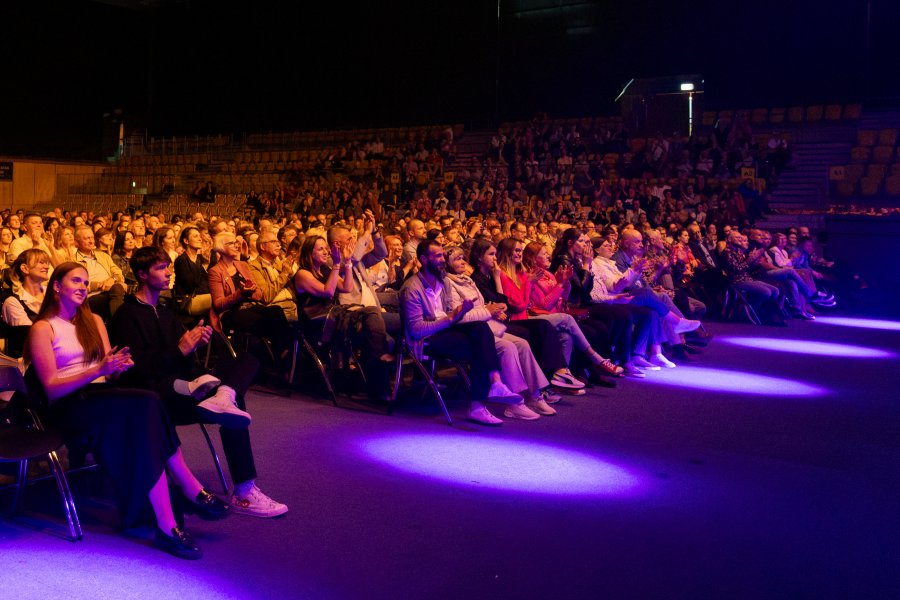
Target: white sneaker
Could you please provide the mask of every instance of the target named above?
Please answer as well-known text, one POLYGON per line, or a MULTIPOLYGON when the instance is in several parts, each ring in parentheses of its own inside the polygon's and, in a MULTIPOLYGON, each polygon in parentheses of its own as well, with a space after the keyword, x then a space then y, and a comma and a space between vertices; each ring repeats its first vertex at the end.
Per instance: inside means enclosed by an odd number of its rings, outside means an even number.
POLYGON ((232 495, 230 503, 234 512, 259 517, 267 518, 279 516, 288 512, 288 508, 285 504, 279 503, 266 495, 254 484, 249 494, 242 499, 232 495))
POLYGON ((674 333, 679 334, 690 332, 695 330, 699 328, 702 323, 698 320, 681 319, 674 327, 674 333))
POLYGON ((251 415, 237 407, 233 390, 225 386, 221 386, 215 394, 199 403, 196 408, 201 417, 202 422, 218 424, 232 429, 246 427, 250 425, 252 421, 251 415))
POLYGON ((523 402, 523 397, 519 394, 512 392, 503 382, 496 382, 491 385, 486 401, 509 404, 517 404, 523 402))
POLYGON ((484 425, 495 426, 501 425, 503 421, 495 416, 486 408, 482 406, 478 408, 470 410, 467 416, 467 420, 484 425))
POLYGON ((653 371, 660 370, 660 366, 654 364, 643 357, 639 355, 633 355, 632 359, 633 365, 641 369, 649 370, 653 371))
POLYGON ((525 404, 529 409, 538 414, 544 416, 552 416, 557 414, 557 411, 552 407, 542 398, 536 401, 528 402, 525 404))
POLYGON ((540 418, 540 415, 522 403, 523 404, 514 404, 507 407, 504 411, 504 415, 508 418, 527 420, 535 420, 540 418))
POLYGON ((650 361, 655 365, 659 367, 668 368, 675 368, 677 365, 667 359, 664 355, 660 354, 656 354, 650 357, 650 361))
POLYGON ((624 367, 624 375, 629 377, 640 378, 645 378, 646 374, 642 370, 632 363, 626 363, 624 367))
POLYGON ((205 374, 191 381, 176 379, 173 384, 174 390, 179 394, 189 396, 199 400, 204 398, 213 390, 221 384, 221 380, 211 375, 205 374))

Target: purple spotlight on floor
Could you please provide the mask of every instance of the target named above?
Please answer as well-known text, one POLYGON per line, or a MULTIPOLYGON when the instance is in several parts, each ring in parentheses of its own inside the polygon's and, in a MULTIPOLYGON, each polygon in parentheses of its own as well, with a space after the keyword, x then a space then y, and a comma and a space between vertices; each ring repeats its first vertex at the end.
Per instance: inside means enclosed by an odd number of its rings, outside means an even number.
POLYGON ((681 365, 674 369, 666 369, 649 373, 646 379, 641 381, 641 385, 645 383, 712 391, 727 392, 734 394, 799 397, 810 397, 823 395, 829 392, 825 389, 793 380, 737 371, 696 367, 681 365))
POLYGON ((848 358, 894 358, 895 353, 875 348, 824 342, 772 338, 758 337, 718 337, 718 341, 745 347, 791 353, 848 358))
POLYGON ((467 486, 539 494, 587 496, 598 495, 626 495, 637 487, 639 479, 624 469, 589 454, 543 444, 491 437, 480 437, 458 433, 441 434, 417 434, 386 436, 362 441, 361 447, 365 454, 379 462, 405 472, 467 486))
POLYGON ((861 328, 875 329, 893 331, 900 331, 900 322, 886 320, 837 317, 817 316, 815 323, 822 324, 861 328))

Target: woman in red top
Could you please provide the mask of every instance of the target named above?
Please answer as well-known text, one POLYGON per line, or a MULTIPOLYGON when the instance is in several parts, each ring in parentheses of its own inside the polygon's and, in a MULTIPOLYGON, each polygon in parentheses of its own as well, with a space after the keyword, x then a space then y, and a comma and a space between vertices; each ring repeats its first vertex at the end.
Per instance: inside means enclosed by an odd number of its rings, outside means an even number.
POLYGON ((594 348, 594 343, 601 348, 603 343, 609 349, 609 341, 606 329, 600 324, 588 319, 579 323, 570 315, 559 310, 559 302, 562 298, 562 290, 558 290, 547 282, 545 275, 553 279, 557 286, 563 286, 544 269, 537 269, 528 273, 522 263, 525 244, 512 238, 507 238, 500 242, 498 250, 498 262, 503 293, 507 296, 509 316, 513 320, 527 318, 529 308, 538 308, 532 311, 536 317, 550 321, 561 335, 565 354, 571 363, 572 347, 576 347, 586 358, 594 380, 603 384, 602 375, 619 375, 624 371, 599 354, 594 348), (537 293, 545 301, 545 305, 540 307, 532 307, 533 290, 536 285, 546 291, 537 293), (550 302, 546 301, 548 295, 549 291, 550 302), (589 341, 588 336, 594 339, 589 341))

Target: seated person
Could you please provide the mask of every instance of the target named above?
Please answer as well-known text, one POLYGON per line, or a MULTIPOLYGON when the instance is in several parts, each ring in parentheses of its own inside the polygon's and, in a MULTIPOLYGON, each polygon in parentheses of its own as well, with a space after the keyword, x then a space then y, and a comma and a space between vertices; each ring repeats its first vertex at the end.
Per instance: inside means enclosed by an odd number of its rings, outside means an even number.
POLYGON ((45 236, 43 221, 39 214, 32 213, 24 216, 22 224, 24 229, 24 234, 11 241, 6 259, 7 263, 11 265, 22 252, 29 249, 39 249, 47 253, 50 258, 52 266, 58 264, 57 254, 54 249, 52 244, 53 236, 45 236))
POLYGON ((46 296, 29 336, 27 351, 33 371, 50 404, 46 418, 61 428, 67 445, 77 444, 88 449, 112 478, 123 529, 133 529, 142 525, 151 507, 156 523, 154 545, 180 558, 199 559, 203 552, 178 522, 171 502, 167 472, 179 488, 188 509, 207 519, 222 519, 230 512, 229 506, 205 489, 186 465, 175 430, 158 396, 149 390, 118 388, 108 382, 134 366, 128 349, 111 350, 106 329, 101 319, 91 313, 87 305, 89 274, 79 263, 69 262, 58 266, 49 281, 46 296))
POLYGON ((45 251, 38 249, 31 249, 21 252, 10 267, 11 276, 16 291, 4 301, 2 309, 3 322, 12 327, 30 327, 36 319, 45 296, 46 284, 50 276, 50 257, 45 251))
MULTIPOLYGON (((583 394, 584 383, 575 377, 568 367, 571 356, 571 336, 560 336, 555 326, 548 320, 530 317, 507 322, 507 328, 510 333, 528 341, 539 363, 555 387, 576 395, 583 394)), ((503 292, 503 287, 497 262, 497 248, 492 240, 484 238, 474 240, 469 253, 469 264, 472 270, 471 278, 486 302, 508 305, 508 299, 503 292)))
POLYGON ((523 403, 522 396, 514 393, 503 383, 500 374, 500 365, 493 333, 487 323, 480 321, 464 323, 460 322, 474 306, 473 300, 465 300, 455 308, 451 308, 449 292, 444 284, 445 256, 443 248, 433 239, 418 244, 416 256, 422 268, 408 279, 401 290, 401 308, 406 326, 406 335, 413 352, 420 358, 424 355, 434 358, 469 362, 472 398, 468 414, 468 420, 486 425, 500 425, 502 421, 490 413, 484 405, 485 402, 498 402, 520 406, 518 410, 531 412, 523 403))
POLYGON ((210 293, 206 259, 202 256, 203 238, 198 228, 192 226, 188 226, 180 231, 179 242, 184 250, 174 261, 174 292, 175 298, 179 303, 179 308, 183 313, 196 317, 208 315, 212 302, 212 298, 210 293))
POLYGON ((749 241, 747 237, 742 235, 738 230, 732 230, 728 235, 726 248, 722 253, 722 262, 730 283, 734 287, 747 295, 749 300, 753 301, 760 317, 774 324, 784 324, 781 318, 780 289, 768 283, 754 279, 750 274, 751 267, 760 260, 764 249, 758 249, 748 254, 749 241))
MULTIPOLYGON (((464 300, 471 300, 474 306, 463 318, 461 322, 485 321, 493 331, 501 368, 501 378, 508 388, 523 396, 527 407, 539 415, 555 415, 557 411, 548 405, 561 399, 549 389, 550 384, 537 363, 527 341, 507 332, 506 321, 506 305, 499 303, 486 303, 474 282, 465 274, 466 262, 463 250, 457 246, 446 249, 447 261, 447 273, 443 283, 449 288, 451 308, 461 305, 464 300)), ((504 415, 510 418, 534 419, 531 414, 520 409, 518 405, 512 405, 504 411, 504 415)))
POLYGON ((794 268, 781 268, 776 265, 768 249, 771 245, 771 235, 766 231, 758 229, 751 229, 749 237, 749 248, 754 251, 760 249, 764 251, 751 269, 751 275, 755 278, 772 284, 781 289, 785 307, 791 311, 794 317, 812 321, 815 317, 809 313, 806 298, 809 292, 805 283, 794 268))
POLYGON ((809 300, 817 305, 831 307, 836 305, 836 301, 833 295, 819 290, 817 282, 825 279, 825 274, 813 268, 818 263, 828 263, 824 261, 816 259, 812 238, 808 236, 799 237, 798 245, 791 254, 791 259, 794 267, 805 283, 810 291, 809 300))
POLYGON ((131 260, 132 269, 140 281, 134 295, 126 296, 125 302, 112 321, 113 339, 121 346, 129 348, 135 366, 120 377, 121 384, 147 387, 158 394, 176 424, 219 423, 222 445, 234 484, 234 492, 230 502, 235 512, 261 517, 273 517, 286 513, 288 508, 265 495, 256 485, 256 472, 248 429, 251 419, 246 409, 244 396, 258 369, 258 361, 249 354, 240 354, 235 360, 228 357, 218 363, 213 375, 200 374, 196 348, 209 342, 213 330, 202 321, 187 332, 176 317, 175 313, 159 302, 159 295, 170 287, 171 266, 167 255, 152 246, 136 250, 131 260))
POLYGON ((219 258, 217 263, 207 271, 211 297, 210 324, 216 329, 224 332, 230 330, 241 331, 266 338, 271 341, 275 355, 277 366, 285 366, 292 344, 292 336, 283 310, 277 306, 262 304, 262 292, 254 282, 247 263, 240 260, 241 248, 235 235, 226 230, 217 234, 214 239, 214 250, 219 258))
POLYGON ((374 307, 380 312, 389 336, 397 337, 401 329, 399 314, 395 312, 387 312, 382 305, 378 291, 369 274, 368 267, 382 261, 388 254, 381 232, 374 227, 375 221, 371 211, 364 212, 365 230, 355 243, 347 227, 333 226, 327 230, 327 243, 336 244, 341 248, 348 247, 352 250, 350 258, 352 264, 351 275, 348 285, 349 291, 339 291, 338 298, 340 304, 357 304, 368 307, 374 307))
MULTIPOLYGON (((381 311, 377 307, 369 306, 351 305, 345 310, 335 311, 337 293, 348 293, 352 290, 354 265, 351 257, 353 248, 350 244, 333 243, 330 247, 322 236, 308 235, 302 244, 298 261, 298 270, 293 278, 299 311, 304 320, 324 323, 325 318, 341 319, 341 324, 336 326, 335 331, 359 332, 351 335, 359 345, 365 363, 369 397, 374 401, 384 401, 387 396, 387 365, 395 359, 389 350, 388 337, 381 311)), ((344 339, 336 340, 343 350, 347 350, 344 339)))
MULTIPOLYGON (((686 319, 668 294, 655 292, 645 281, 645 270, 649 262, 643 257, 644 249, 642 234, 632 229, 626 229, 621 232, 619 248, 610 258, 623 276, 614 286, 608 286, 611 293, 626 293, 632 296, 631 302, 652 308, 663 318, 662 322, 664 337, 674 348, 683 345, 681 334, 691 332, 699 328, 701 324, 698 320, 686 319)), ((660 366, 671 368, 674 364, 669 361, 658 360, 660 366)), ((651 369, 651 365, 644 365, 644 360, 636 359, 636 365, 651 369)))
POLYGON ((6 347, 3 352, 12 357, 22 357, 25 340, 32 324, 36 319, 45 295, 46 283, 50 275, 50 256, 41 249, 29 249, 20 253, 10 268, 14 291, 2 304, 2 320, 8 327, 6 347))
POLYGON ((107 320, 115 313, 124 301, 125 289, 125 281, 123 272, 115 264, 111 256, 107 253, 95 250, 95 238, 91 226, 83 225, 76 228, 75 233, 75 242, 76 246, 75 261, 82 265, 88 272, 90 280, 88 301, 92 311, 107 320))
POLYGON ((273 231, 267 230, 260 233, 256 241, 258 256, 248 262, 252 278, 262 293, 261 303, 265 305, 273 305, 281 307, 288 321, 297 321, 296 300, 292 288, 286 284, 292 279, 294 272, 294 261, 289 257, 282 257, 281 245, 273 231))
MULTIPOLYGON (((510 299, 510 319, 517 320, 527 318, 530 312, 537 318, 551 322, 564 341, 566 356, 571 358, 573 346, 587 358, 595 382, 604 383, 603 375, 620 375, 624 370, 596 352, 595 346, 611 350, 609 331, 605 325, 588 317, 578 322, 570 315, 560 310, 559 301, 567 286, 559 282, 546 271, 549 261, 530 271, 523 265, 524 243, 513 238, 507 238, 502 241, 498 250, 497 260, 500 268, 500 279, 504 294, 510 299), (533 293, 534 285, 539 282, 543 285, 537 293, 533 293), (548 283, 547 276, 553 280, 553 284, 548 283)), ((535 243, 534 249, 542 249, 541 244, 535 243)), ((568 284, 570 272, 564 271, 568 284)))

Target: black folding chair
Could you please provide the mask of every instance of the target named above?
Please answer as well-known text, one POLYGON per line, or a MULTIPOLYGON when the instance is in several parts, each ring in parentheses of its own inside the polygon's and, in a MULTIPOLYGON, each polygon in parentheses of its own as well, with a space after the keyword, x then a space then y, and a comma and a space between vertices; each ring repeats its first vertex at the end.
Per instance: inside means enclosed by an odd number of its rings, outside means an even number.
POLYGON ((0 417, 0 462, 18 463, 18 470, 13 501, 9 512, 9 516, 15 516, 24 504, 24 494, 28 481, 28 466, 30 461, 42 459, 47 461, 63 501, 69 532, 68 540, 77 541, 83 539, 83 533, 65 473, 60 463, 56 451, 63 443, 60 433, 56 430, 44 428, 36 412, 28 406, 28 394, 22 373, 15 367, 5 366, 0 368, 0 391, 14 393, 10 403, 0 417))

